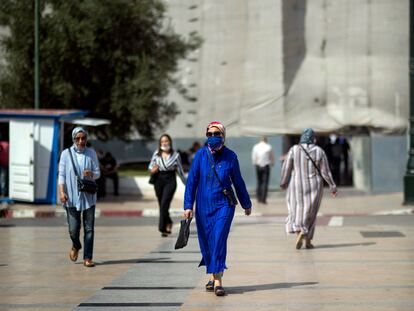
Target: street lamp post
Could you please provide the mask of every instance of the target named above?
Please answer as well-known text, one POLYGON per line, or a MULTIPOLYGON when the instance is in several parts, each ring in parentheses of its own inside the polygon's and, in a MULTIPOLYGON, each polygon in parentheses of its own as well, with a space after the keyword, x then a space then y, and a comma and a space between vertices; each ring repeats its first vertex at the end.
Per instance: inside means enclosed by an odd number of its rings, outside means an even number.
POLYGON ((414 5, 413 1, 410 1, 410 12, 409 23, 410 27, 409 32, 410 39, 409 48, 409 94, 410 108, 409 127, 408 131, 409 137, 409 156, 407 164, 407 168, 406 173, 404 177, 404 204, 414 204, 414 30, 414 5))
POLYGON ((35 109, 39 109, 39 0, 34 0, 34 99, 35 109))

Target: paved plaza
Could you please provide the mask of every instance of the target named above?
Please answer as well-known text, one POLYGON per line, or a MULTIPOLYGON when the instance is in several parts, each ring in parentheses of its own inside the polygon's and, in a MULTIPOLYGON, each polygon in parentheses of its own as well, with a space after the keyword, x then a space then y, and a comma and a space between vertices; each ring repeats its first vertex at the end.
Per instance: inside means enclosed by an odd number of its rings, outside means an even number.
MULTIPOLYGON (((223 279, 227 297, 217 297, 203 289, 207 279, 203 268, 197 268, 200 258, 194 225, 188 246, 182 250, 173 250, 178 227, 170 238, 162 238, 157 231, 157 217, 145 215, 152 209, 156 215, 156 201, 152 199, 109 199, 98 204, 103 212, 96 222, 94 259, 98 265, 94 268, 84 268, 80 259, 77 263, 70 262, 68 256, 70 244, 64 217, 36 218, 8 218, 0 220, 0 310, 220 310, 414 310, 414 216, 410 207, 401 205, 402 193, 372 196, 344 190, 336 200, 325 195, 314 240, 315 250, 294 249, 295 237, 284 234, 285 207, 282 193, 272 193, 268 205, 254 205, 254 215, 245 218, 240 211, 235 218, 228 244, 228 268, 223 279)), ((12 210, 25 210, 33 208, 47 212, 57 207, 36 207, 17 205, 12 210)), ((178 215, 182 202, 177 195, 172 208, 178 215)))

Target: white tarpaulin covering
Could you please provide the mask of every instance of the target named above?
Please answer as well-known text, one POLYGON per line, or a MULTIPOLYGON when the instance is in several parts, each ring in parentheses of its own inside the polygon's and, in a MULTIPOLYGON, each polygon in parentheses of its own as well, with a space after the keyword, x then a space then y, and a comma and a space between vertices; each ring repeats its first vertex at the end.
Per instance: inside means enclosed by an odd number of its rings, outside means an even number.
POLYGON ((408 66, 409 0, 224 0, 169 0, 168 4, 172 23, 176 30, 184 35, 196 30, 204 39, 204 45, 181 63, 180 81, 189 88, 191 95, 197 97, 197 102, 186 102, 172 91, 171 99, 176 101, 181 113, 168 129, 177 137, 198 136, 204 132, 205 125, 212 120, 219 120, 228 125, 230 136, 291 133, 298 133, 305 127, 311 127, 320 132, 331 132, 343 129, 363 128, 388 133, 405 131, 408 121, 408 66))
POLYGON ((107 125, 111 123, 110 120, 105 119, 93 118, 84 118, 80 119, 76 119, 68 121, 68 123, 76 124, 77 125, 92 126, 97 127, 95 126, 107 125))

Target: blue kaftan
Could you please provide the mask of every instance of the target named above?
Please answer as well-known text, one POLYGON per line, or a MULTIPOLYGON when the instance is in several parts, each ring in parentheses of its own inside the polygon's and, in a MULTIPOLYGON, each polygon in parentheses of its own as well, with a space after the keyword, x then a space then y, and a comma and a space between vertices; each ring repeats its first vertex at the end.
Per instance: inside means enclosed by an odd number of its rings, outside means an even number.
POLYGON ((212 162, 208 159, 214 160, 216 170, 224 186, 228 188, 233 184, 239 201, 242 208, 246 209, 251 208, 252 204, 244 182, 241 175, 238 160, 236 154, 225 146, 218 154, 213 156, 207 147, 203 147, 197 152, 193 161, 189 172, 185 191, 184 202, 184 209, 192 209, 195 200, 196 204, 195 214, 200 248, 202 255, 200 266, 205 265, 207 269, 207 273, 219 273, 226 269, 227 240, 235 210, 235 207, 230 205, 226 197, 222 192, 222 188, 212 168, 212 162))

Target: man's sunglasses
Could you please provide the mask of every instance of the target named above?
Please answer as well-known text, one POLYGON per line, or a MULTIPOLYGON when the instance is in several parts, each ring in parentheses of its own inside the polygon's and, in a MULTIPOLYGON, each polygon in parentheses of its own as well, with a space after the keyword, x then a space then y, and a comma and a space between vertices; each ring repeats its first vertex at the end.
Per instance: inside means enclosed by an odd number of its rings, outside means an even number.
POLYGON ((221 137, 222 133, 218 131, 214 132, 207 132, 206 135, 208 137, 214 137, 212 136, 217 137, 221 137))

